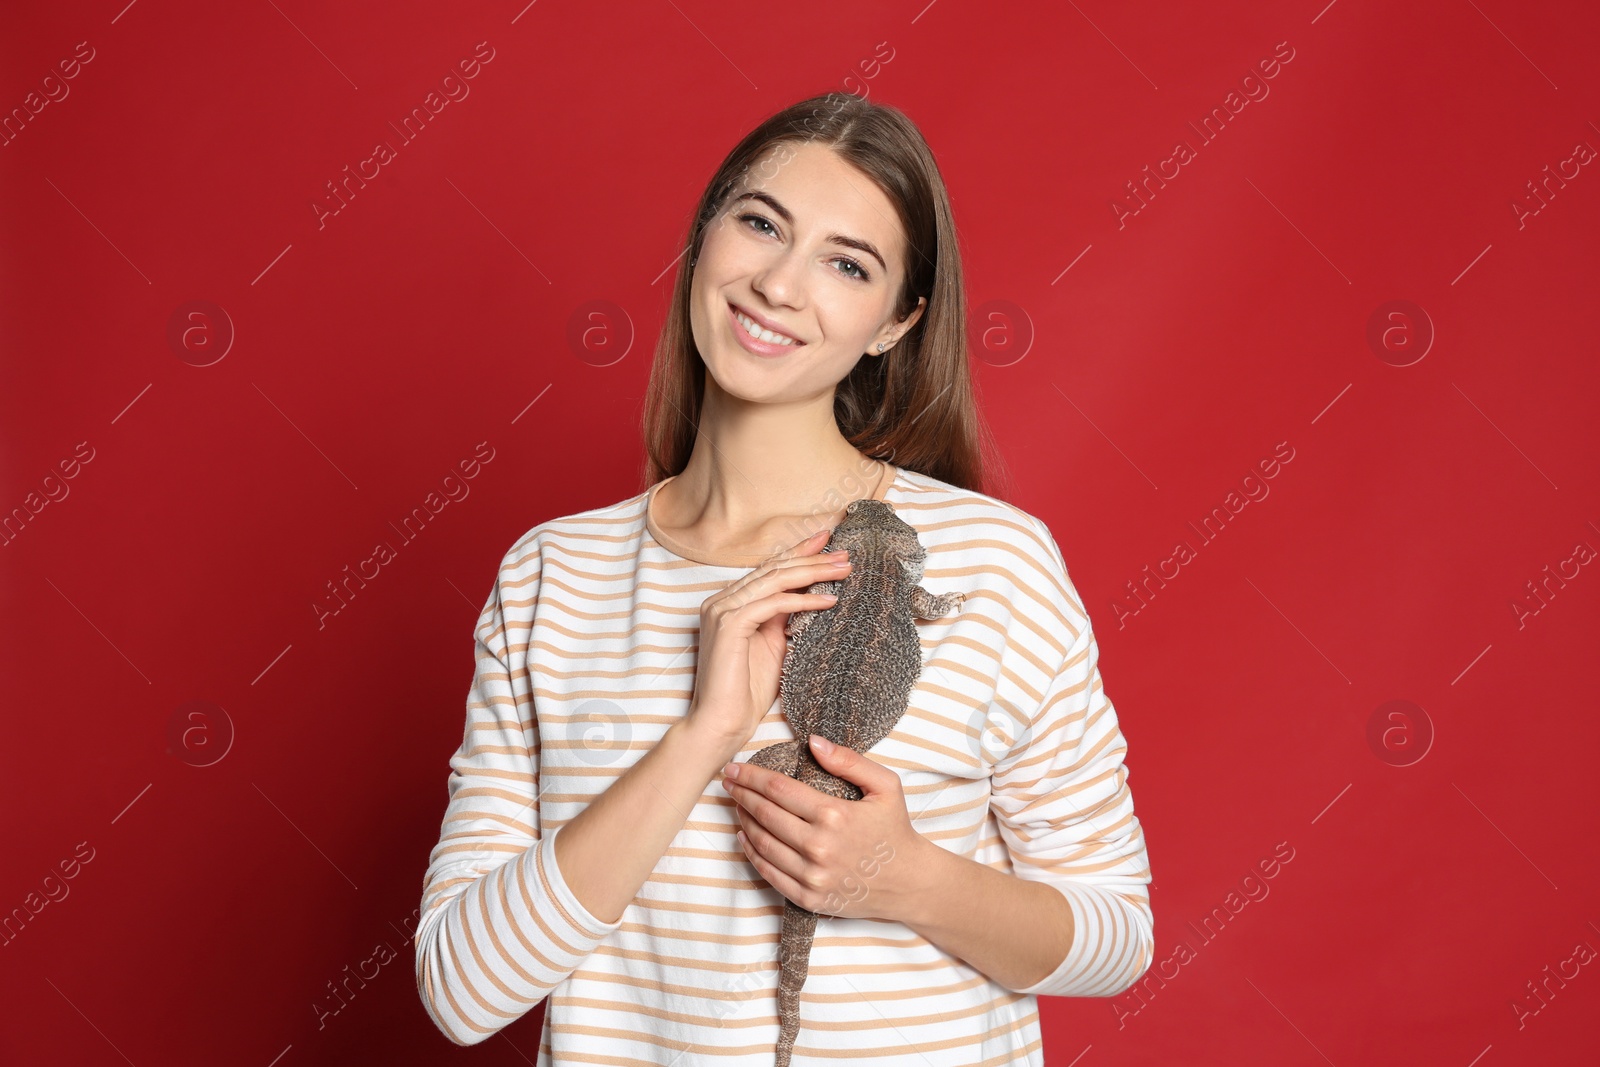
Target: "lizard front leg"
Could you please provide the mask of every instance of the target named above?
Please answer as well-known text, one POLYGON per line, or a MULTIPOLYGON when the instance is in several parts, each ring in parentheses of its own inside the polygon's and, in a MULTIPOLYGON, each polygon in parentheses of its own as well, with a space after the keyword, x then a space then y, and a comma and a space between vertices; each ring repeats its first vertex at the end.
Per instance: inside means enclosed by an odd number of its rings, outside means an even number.
POLYGON ((951 610, 959 608, 965 599, 965 593, 953 592, 935 596, 919 585, 913 589, 911 597, 911 607, 916 617, 925 620, 941 618, 947 615, 951 610))

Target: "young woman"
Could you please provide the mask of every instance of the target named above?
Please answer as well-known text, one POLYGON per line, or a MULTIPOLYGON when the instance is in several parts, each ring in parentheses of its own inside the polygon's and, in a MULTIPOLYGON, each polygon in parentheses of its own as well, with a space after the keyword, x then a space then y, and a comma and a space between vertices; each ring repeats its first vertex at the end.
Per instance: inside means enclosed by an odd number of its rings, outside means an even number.
POLYGON ((982 474, 966 348, 962 278, 950 205, 931 151, 904 114, 842 93, 796 103, 758 126, 727 156, 702 196, 653 367, 645 409, 646 489, 614 505, 539 523, 509 548, 476 629, 476 667, 440 837, 427 870, 415 943, 418 988, 432 1020, 456 1044, 478 1044, 547 1000, 537 1063, 772 1065, 779 1030, 777 945, 785 898, 819 914, 792 1063, 1042 1065, 1037 995, 1111 996, 1133 985, 1153 956, 1148 863, 1122 760, 1126 747, 1100 678, 1096 640, 1055 541, 1042 521, 979 490, 982 474), (931 593, 964 592, 961 611, 918 624, 924 665, 904 716, 870 753, 812 745, 822 767, 862 788, 861 800, 843 801, 745 761, 764 746, 793 738, 777 697, 788 613, 831 606, 810 584, 849 575, 850 563, 819 552, 853 498, 886 500, 927 548, 923 584, 931 593))

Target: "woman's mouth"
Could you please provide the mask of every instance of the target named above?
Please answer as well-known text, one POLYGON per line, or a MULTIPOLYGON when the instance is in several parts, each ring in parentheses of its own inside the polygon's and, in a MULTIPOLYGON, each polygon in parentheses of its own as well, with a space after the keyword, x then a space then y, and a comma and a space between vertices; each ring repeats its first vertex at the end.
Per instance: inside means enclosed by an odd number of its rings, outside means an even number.
POLYGON ((735 338, 741 346, 754 354, 766 357, 779 356, 788 354, 804 346, 804 342, 765 329, 729 303, 729 316, 735 338))

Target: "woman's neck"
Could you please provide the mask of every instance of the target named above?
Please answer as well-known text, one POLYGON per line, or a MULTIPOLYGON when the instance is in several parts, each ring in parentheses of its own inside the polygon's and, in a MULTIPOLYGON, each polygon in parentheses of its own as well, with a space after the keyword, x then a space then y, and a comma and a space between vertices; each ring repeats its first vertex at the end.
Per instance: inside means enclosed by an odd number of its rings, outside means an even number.
POLYGON ((862 454, 839 433, 831 411, 831 396, 826 412, 736 402, 737 411, 726 411, 726 404, 712 404, 703 412, 693 452, 684 470, 656 492, 651 514, 656 524, 679 541, 699 546, 710 555, 768 553, 788 546, 814 530, 836 526, 850 501, 875 495, 891 467, 862 454))

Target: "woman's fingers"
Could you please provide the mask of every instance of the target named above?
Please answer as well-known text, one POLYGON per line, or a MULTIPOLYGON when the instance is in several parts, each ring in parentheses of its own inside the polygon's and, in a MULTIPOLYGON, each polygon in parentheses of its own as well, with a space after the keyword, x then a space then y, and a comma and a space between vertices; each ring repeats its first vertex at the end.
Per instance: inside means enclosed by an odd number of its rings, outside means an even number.
POLYGON ((837 602, 832 595, 795 590, 823 581, 842 578, 850 571, 844 560, 820 555, 814 551, 825 543, 827 530, 821 530, 768 560, 741 579, 707 598, 701 606, 700 648, 690 712, 692 720, 705 723, 715 736, 727 738, 730 744, 743 744, 770 706, 778 688, 784 641, 779 616, 798 612, 824 610, 837 602))
POLYGON ((777 589, 789 589, 823 580, 841 577, 850 571, 845 554, 822 555, 811 550, 819 546, 829 531, 824 530, 799 542, 792 548, 769 559, 756 567, 743 578, 731 584, 706 602, 706 607, 715 607, 724 612, 735 610, 777 589))

